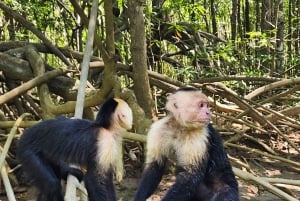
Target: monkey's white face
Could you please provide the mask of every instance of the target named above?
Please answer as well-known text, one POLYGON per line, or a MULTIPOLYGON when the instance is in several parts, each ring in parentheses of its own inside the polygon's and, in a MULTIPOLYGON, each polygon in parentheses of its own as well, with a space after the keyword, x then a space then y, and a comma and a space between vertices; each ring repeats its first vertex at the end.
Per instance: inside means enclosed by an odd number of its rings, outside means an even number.
POLYGON ((131 129, 132 128, 133 118, 132 111, 131 109, 126 102, 121 99, 114 99, 119 103, 116 109, 115 116, 116 122, 118 122, 121 127, 127 130, 131 129))
POLYGON ((211 113, 209 109, 209 105, 208 100, 203 97, 195 97, 194 102, 194 103, 183 106, 185 111, 186 112, 182 112, 182 114, 183 118, 187 121, 195 122, 206 123, 206 124, 209 123, 211 117, 211 113))
POLYGON ((190 127, 202 127, 206 125, 210 122, 211 117, 211 113, 209 109, 209 103, 208 99, 204 94, 199 91, 192 92, 180 91, 168 97, 168 101, 166 107, 167 110, 174 116, 178 123, 182 124, 183 126, 190 127))

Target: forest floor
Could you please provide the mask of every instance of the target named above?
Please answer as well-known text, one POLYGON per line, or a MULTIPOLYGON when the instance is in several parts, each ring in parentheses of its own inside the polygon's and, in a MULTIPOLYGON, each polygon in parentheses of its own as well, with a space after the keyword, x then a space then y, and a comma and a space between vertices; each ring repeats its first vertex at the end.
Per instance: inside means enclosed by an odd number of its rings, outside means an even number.
MULTIPOLYGON (((277 196, 254 184, 243 182, 245 181, 238 180, 239 184, 240 196, 240 201, 249 201, 247 200, 256 201, 280 201, 284 200, 277 196)), ((118 201, 132 201, 136 189, 140 178, 131 178, 127 177, 120 184, 116 184, 116 188, 118 199, 118 201)), ((159 201, 166 191, 172 184, 174 180, 174 176, 170 175, 165 175, 162 181, 156 191, 148 201, 159 201)), ((23 193, 16 194, 17 200, 20 201, 35 201, 34 196, 35 198, 35 190, 28 190, 23 193)), ((276 168, 267 170, 262 168, 261 171, 281 172, 280 175, 283 178, 300 179, 300 174, 295 174, 276 168)), ((291 191, 300 198, 300 187, 286 185, 286 189, 291 191)), ((6 196, 0 196, 0 201, 7 201, 6 196)))
MULTIPOLYGON (((241 160, 245 160, 251 168, 251 173, 257 176, 289 179, 294 180, 300 180, 300 169, 297 169, 288 164, 275 160, 270 159, 240 151, 229 149, 229 154, 241 160)), ((142 164, 140 159, 135 161, 125 158, 124 164, 126 175, 122 182, 115 185, 118 199, 118 201, 132 201, 142 172, 142 164)), ((266 189, 253 182, 244 181, 237 177, 239 183, 240 197, 242 201, 279 201, 284 200, 279 197, 271 193, 266 189)), ((171 174, 166 173, 156 191, 148 201, 159 201, 164 194, 170 187, 173 184, 175 177, 171 174)), ((16 197, 18 201, 34 201, 35 193, 34 188, 29 187, 19 187, 15 187, 16 197)), ((279 184, 275 186, 299 199, 300 201, 300 186, 289 185, 285 184, 279 184)), ((286 154, 286 158, 292 157, 293 160, 299 162, 300 160, 300 154, 290 149, 286 149, 281 152, 281 154, 286 154)), ((294 133, 294 135, 288 137, 299 147, 300 145, 300 137, 299 133, 294 133)), ((0 189, 0 201, 7 201, 7 199, 2 183, 0 189)), ((172 166, 166 171, 168 172, 172 172, 172 166)), ((246 145, 252 147, 253 145, 248 144, 246 145)), ((233 166, 238 167, 234 163, 233 166)))
MULTIPOLYGON (((241 201, 249 201, 247 200, 256 201, 281 201, 282 199, 275 195, 269 192, 265 189, 253 183, 249 183, 239 179, 238 178, 241 201)), ((120 184, 116 184, 116 188, 118 199, 118 201, 132 201, 133 196, 138 184, 140 177, 126 177, 120 184)), ((268 168, 264 167, 257 167, 254 171, 263 174, 267 174, 282 178, 290 179, 294 179, 300 180, 300 174, 293 172, 289 171, 287 167, 282 166, 282 164, 275 164, 275 162, 273 167, 269 166, 268 168)), ((159 201, 166 191, 171 186, 174 181, 175 177, 170 174, 164 176, 162 181, 156 191, 153 195, 149 201, 159 201)), ((33 189, 25 189, 25 192, 16 194, 16 196, 18 201, 34 201, 35 194, 33 189)), ((300 187, 287 185, 282 185, 281 184, 282 188, 286 188, 286 191, 291 192, 296 195, 300 198, 300 187)), ((0 196, 0 201, 8 201, 5 195, 0 196)))

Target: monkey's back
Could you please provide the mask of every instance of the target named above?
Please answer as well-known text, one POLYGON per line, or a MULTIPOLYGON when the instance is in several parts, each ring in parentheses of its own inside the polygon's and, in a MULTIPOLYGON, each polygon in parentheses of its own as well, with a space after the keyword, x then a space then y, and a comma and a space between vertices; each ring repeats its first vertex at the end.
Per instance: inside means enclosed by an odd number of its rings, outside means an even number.
POLYGON ((28 155, 34 154, 38 154, 46 158, 51 158, 57 160, 64 161, 70 163, 86 165, 87 161, 94 158, 96 150, 95 142, 97 139, 99 128, 92 121, 80 119, 70 119, 63 117, 59 117, 57 118, 43 121, 32 127, 25 130, 19 141, 17 154, 20 160, 25 160, 28 155), (85 147, 89 147, 88 149, 85 147))

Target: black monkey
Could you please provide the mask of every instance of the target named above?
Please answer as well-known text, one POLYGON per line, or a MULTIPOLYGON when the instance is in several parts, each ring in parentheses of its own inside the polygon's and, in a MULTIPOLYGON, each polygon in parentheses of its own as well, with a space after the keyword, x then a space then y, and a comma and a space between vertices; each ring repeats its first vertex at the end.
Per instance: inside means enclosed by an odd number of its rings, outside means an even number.
POLYGON ((121 137, 120 133, 132 127, 132 111, 126 102, 120 99, 112 98, 104 102, 99 111, 95 121, 79 119, 70 119, 63 117, 44 121, 30 128, 25 130, 19 141, 17 155, 23 167, 24 171, 33 182, 39 190, 38 201, 64 201, 61 188, 61 178, 65 179, 69 173, 73 174, 78 177, 82 177, 76 168, 68 167, 71 163, 87 169, 84 179, 88 194, 89 201, 115 201, 116 197, 113 182, 113 175, 116 169, 122 169, 122 164, 120 154, 121 137))
POLYGON ((160 182, 162 178, 167 159, 173 156, 176 161, 176 178, 175 182, 166 193, 161 201, 239 201, 238 185, 232 170, 232 168, 224 149, 222 140, 218 132, 209 124, 211 115, 208 98, 200 91, 194 88, 186 87, 178 90, 168 97, 166 108, 169 113, 167 116, 159 120, 152 125, 147 137, 147 146, 146 165, 137 191, 134 200, 137 201, 145 201, 154 191, 160 182))

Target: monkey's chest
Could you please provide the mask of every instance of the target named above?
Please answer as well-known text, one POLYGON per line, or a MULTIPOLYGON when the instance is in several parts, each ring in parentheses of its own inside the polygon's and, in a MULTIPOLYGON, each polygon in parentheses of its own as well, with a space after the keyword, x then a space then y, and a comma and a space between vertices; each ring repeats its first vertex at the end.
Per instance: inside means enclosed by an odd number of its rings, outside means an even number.
POLYGON ((119 150, 120 148, 120 142, 113 136, 112 136, 110 132, 108 136, 105 132, 106 131, 102 131, 99 135, 97 146, 97 157, 98 165, 105 171, 109 170, 112 166, 114 169, 117 162, 119 150))
POLYGON ((186 166, 195 165, 199 163, 206 156, 207 152, 207 140, 208 142, 207 136, 204 132, 204 134, 200 134, 182 137, 178 137, 173 141, 171 154, 173 152, 177 162, 177 165, 182 166, 186 166))

